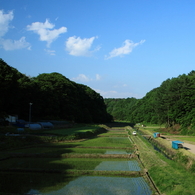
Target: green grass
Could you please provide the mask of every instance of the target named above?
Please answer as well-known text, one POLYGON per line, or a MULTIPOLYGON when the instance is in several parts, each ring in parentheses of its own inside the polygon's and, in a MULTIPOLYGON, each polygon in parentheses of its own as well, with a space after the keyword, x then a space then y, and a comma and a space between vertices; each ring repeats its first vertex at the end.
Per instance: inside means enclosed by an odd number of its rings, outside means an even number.
POLYGON ((82 126, 70 128, 58 129, 53 129, 44 131, 45 134, 49 134, 62 135, 69 135, 80 132, 92 131, 98 128, 100 128, 96 125, 88 125, 86 126, 82 126))
MULTIPOLYGON (((12 158, 14 159, 10 159, 1 162, 1 166, 0 169, 6 169, 10 168, 19 169, 27 169, 34 170, 32 169, 39 170, 57 170, 64 171, 68 169, 83 170, 94 170, 97 165, 104 161, 116 161, 116 159, 114 159, 108 158, 110 159, 99 158, 93 159, 95 158, 58 158, 60 159, 54 158, 12 158)), ((127 159, 117 159, 117 161, 127 161, 127 159)))
POLYGON ((149 172, 156 184, 160 190, 162 192, 168 195, 176 195, 180 194, 185 195, 194 195, 195 189, 194 182, 195 178, 195 174, 187 171, 186 170, 183 166, 173 161, 169 160, 164 157, 159 155, 160 158, 164 160, 167 164, 166 167, 157 165, 154 166, 149 169, 149 172))
POLYGON ((107 133, 103 133, 99 136, 111 137, 115 137, 113 136, 118 137, 127 137, 127 133, 125 131, 124 133, 124 129, 122 132, 118 132, 117 130, 117 132, 111 131, 105 132, 107 133))
POLYGON ((114 147, 121 148, 132 147, 132 145, 128 139, 128 138, 112 137, 99 137, 95 139, 90 139, 79 143, 80 146, 83 147, 114 147))
POLYGON ((145 166, 156 185, 161 192, 162 194, 171 195, 180 195, 178 194, 187 195, 194 195, 195 189, 194 183, 195 179, 195 173, 193 172, 187 171, 186 168, 179 163, 172 160, 167 159, 164 155, 154 150, 151 144, 140 136, 136 136, 138 137, 132 137, 132 138, 138 147, 139 149, 140 157, 145 166))
MULTIPOLYGON (((67 177, 75 175, 79 176, 87 174, 102 174, 106 176, 111 175, 114 177, 118 175, 122 177, 129 174, 130 170, 123 174, 123 171, 100 171, 94 170, 97 166, 103 162, 114 162, 122 161, 118 164, 125 164, 129 159, 120 156, 129 156, 127 155, 121 155, 120 152, 123 151, 129 153, 134 149, 132 144, 127 137, 122 137, 127 132, 122 129, 117 131, 118 127, 115 131, 110 130, 109 133, 104 133, 103 136, 109 136, 107 137, 99 137, 91 139, 86 139, 54 143, 44 143, 39 140, 40 136, 36 136, 35 139, 30 140, 31 136, 27 139, 28 145, 24 144, 18 145, 17 149, 14 149, 0 152, 0 157, 8 157, 14 155, 19 155, 16 157, 1 161, 1 165, 0 169, 15 169, 13 170, 7 170, 7 172, 0 172, 0 193, 5 192, 12 194, 15 193, 23 194, 29 192, 30 189, 35 189, 41 192, 48 191, 52 188, 60 189, 66 185, 74 177, 67 177), (113 155, 115 151, 119 151, 117 155, 113 155), (19 147, 29 147, 27 148, 23 148, 19 149, 19 147), (12 184, 12 188, 9 187, 10 183, 12 184), (19 156, 24 154, 26 157, 19 156), (30 157, 26 156, 28 155, 33 155, 30 157), (32 171, 29 175, 28 171, 32 171), (106 153, 106 156, 102 155, 106 153)), ((41 131, 40 133, 60 135, 68 135, 80 132, 92 131, 100 127, 96 125, 88 125, 86 126, 64 129, 54 129, 41 131)), ((9 143, 14 143, 12 138, 9 143)), ((23 139, 17 139, 22 143, 23 139)), ((135 173, 134 177, 138 175, 140 173, 135 173)))
POLYGON ((78 146, 76 147, 105 147, 122 148, 133 147, 132 143, 131 143, 127 137, 96 137, 98 138, 89 139, 81 141, 68 142, 60 143, 56 143, 55 145, 60 147, 61 146, 74 147, 78 146))
POLYGON ((194 136, 188 137, 183 136, 185 137, 178 136, 180 137, 172 137, 174 138, 185 141, 195 142, 195 137, 194 136))
POLYGON ((59 147, 55 147, 55 145, 52 146, 54 147, 43 147, 45 146, 40 147, 24 148, 25 149, 14 150, 7 152, 6 155, 2 151, 0 154, 1 157, 5 157, 10 155, 13 154, 45 154, 50 155, 48 154, 55 155, 62 155, 67 153, 71 153, 88 154, 103 154, 108 150, 106 149, 101 149, 83 148, 73 148, 59 147))

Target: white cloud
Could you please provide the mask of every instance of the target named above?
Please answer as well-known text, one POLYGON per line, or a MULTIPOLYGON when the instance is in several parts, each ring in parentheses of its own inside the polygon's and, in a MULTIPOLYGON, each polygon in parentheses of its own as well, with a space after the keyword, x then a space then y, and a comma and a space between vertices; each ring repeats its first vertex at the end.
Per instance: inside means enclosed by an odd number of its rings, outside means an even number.
MULTIPOLYGON (((89 51, 93 43, 93 42, 97 37, 86 38, 82 39, 80 37, 72 36, 74 37, 69 37, 67 41, 66 42, 66 49, 69 53, 70 55, 77 56, 90 56, 92 52, 93 51, 89 51)), ((98 49, 95 50, 99 50, 99 46, 98 49)))
POLYGON ((145 40, 141 40, 140 42, 136 43, 132 42, 134 41, 129 40, 125 40, 122 47, 116 48, 111 51, 108 56, 105 56, 105 59, 108 59, 119 56, 122 57, 124 55, 131 53, 133 49, 134 48, 139 45, 145 42, 145 40))
POLYGON ((71 79, 75 81, 86 82, 90 81, 91 79, 87 77, 87 76, 83 74, 79 74, 78 77, 71 79))
POLYGON ((80 82, 84 82, 95 81, 99 81, 101 78, 102 77, 98 74, 95 75, 95 78, 90 78, 84 74, 79 74, 78 77, 73 78, 71 79, 77 82, 79 81, 80 82))
POLYGON ((31 46, 29 45, 31 44, 26 41, 25 37, 22 37, 18 40, 5 39, 1 38, 2 37, 7 33, 10 27, 9 24, 13 19, 14 18, 13 11, 11 11, 7 14, 4 14, 3 10, 0 10, 0 45, 4 50, 13 50, 27 48, 30 50, 31 46))
POLYGON ((8 31, 9 27, 9 23, 13 20, 14 16, 13 15, 13 11, 10 11, 7 15, 6 13, 5 15, 3 10, 0 10, 0 37, 4 36, 8 31))
POLYGON ((55 50, 53 50, 45 49, 46 52, 50 55, 55 55, 55 50))
POLYGON ((118 91, 103 91, 99 89, 95 89, 93 90, 100 94, 103 98, 111 98, 116 97, 118 93, 116 92, 118 91))
POLYGON ((62 27, 58 29, 54 29, 55 25, 51 23, 46 19, 45 23, 37 22, 32 23, 32 24, 27 26, 27 30, 32 31, 36 33, 40 36, 40 40, 42 41, 46 41, 47 43, 47 47, 49 47, 52 42, 59 37, 60 34, 67 32, 67 28, 66 27, 62 27), (49 29, 53 29, 52 31, 49 29))
POLYGON ((92 89, 95 91, 100 94, 103 98, 126 98, 130 97, 141 98, 136 94, 135 94, 128 92, 121 92, 113 90, 104 91, 99 89, 92 89))
POLYGON ((6 50, 13 50, 27 48, 30 50, 31 48, 30 42, 29 44, 25 39, 25 37, 20 38, 22 39, 17 40, 5 39, 1 39, 0 41, 0 45, 6 50))
POLYGON ((100 80, 101 78, 102 77, 98 74, 96 74, 96 80, 100 80))

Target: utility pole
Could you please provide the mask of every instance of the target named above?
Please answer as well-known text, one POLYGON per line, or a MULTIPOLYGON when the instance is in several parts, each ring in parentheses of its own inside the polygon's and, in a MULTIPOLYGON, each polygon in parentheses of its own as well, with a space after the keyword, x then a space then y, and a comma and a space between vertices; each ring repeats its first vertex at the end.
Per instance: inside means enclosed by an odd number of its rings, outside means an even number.
POLYGON ((29 126, 31 122, 31 107, 33 103, 29 103, 29 126))

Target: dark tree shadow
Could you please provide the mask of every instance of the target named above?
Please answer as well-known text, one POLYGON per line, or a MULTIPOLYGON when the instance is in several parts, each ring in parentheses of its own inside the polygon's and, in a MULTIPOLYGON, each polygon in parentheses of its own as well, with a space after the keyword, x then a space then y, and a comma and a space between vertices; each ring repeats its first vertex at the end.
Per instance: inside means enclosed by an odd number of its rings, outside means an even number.
MULTIPOLYGON (((72 148, 76 147, 80 144, 64 144, 44 143, 40 143, 39 138, 34 138, 32 142, 36 144, 26 147, 21 148, 16 148, 0 152, 0 161, 1 165, 0 170, 0 194, 37 194, 45 192, 52 190, 59 190, 72 180, 76 178, 75 176, 70 176, 66 171, 75 168, 69 163, 64 162, 62 163, 59 161, 63 161, 64 155, 72 152, 72 148), (37 190, 39 193, 30 192, 33 189, 37 190), (2 157, 6 156, 6 158, 2 157)), ((17 139, 15 141, 18 141, 18 137, 17 139)), ((14 141, 12 138, 11 141, 14 141)))
POLYGON ((134 127, 135 123, 121 122, 113 122, 111 123, 105 123, 105 126, 106 124, 109 128, 116 127, 124 127, 129 126, 134 127))

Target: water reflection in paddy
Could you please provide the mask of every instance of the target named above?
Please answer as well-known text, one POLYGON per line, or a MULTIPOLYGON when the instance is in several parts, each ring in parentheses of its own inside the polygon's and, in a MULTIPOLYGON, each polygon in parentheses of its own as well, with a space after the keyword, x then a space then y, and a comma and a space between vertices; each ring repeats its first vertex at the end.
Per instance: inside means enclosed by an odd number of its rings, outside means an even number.
POLYGON ((128 150, 127 151, 123 150, 107 150, 105 154, 130 154, 133 152, 128 150))
POLYGON ((141 171, 140 167, 137 161, 136 160, 133 160, 129 161, 104 161, 99 164, 95 169, 95 170, 108 171, 141 171))
POLYGON ((151 195, 152 193, 151 189, 142 177, 133 178, 119 177, 113 177, 93 176, 82 176, 73 181, 69 182, 69 184, 57 191, 52 191, 48 193, 41 193, 44 195, 104 195, 102 194, 111 195, 151 195))

